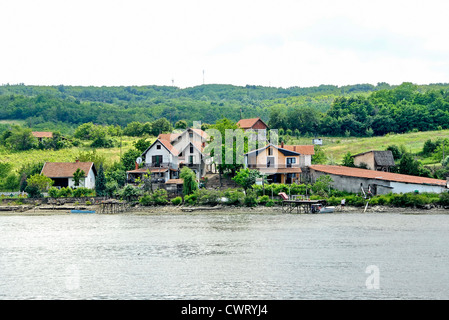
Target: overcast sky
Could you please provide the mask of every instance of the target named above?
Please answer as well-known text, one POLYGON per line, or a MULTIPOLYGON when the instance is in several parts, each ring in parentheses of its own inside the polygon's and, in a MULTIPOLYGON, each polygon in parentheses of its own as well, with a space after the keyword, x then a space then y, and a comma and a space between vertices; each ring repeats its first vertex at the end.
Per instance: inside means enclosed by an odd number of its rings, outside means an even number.
POLYGON ((284 87, 299 86, 304 87, 325 84, 339 85, 386 82, 396 85, 406 81, 422 84, 449 81, 449 0, 404 1, 400 0, 377 1, 349 0, 282 0, 270 1, 228 0, 224 1, 206 0, 53 0, 0 0, 0 84, 55 85, 174 85, 182 88, 211 83, 284 87))

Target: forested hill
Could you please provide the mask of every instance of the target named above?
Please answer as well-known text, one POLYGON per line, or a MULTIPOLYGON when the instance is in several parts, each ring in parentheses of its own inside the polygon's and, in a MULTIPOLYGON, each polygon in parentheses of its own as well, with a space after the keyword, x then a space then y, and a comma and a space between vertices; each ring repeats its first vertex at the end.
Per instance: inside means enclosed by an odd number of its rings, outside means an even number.
POLYGON ((381 87, 390 87, 386 84, 376 86, 365 84, 341 87, 326 85, 306 88, 294 87, 285 89, 279 88, 256 86, 247 86, 217 85, 211 84, 182 89, 175 87, 163 86, 92 87, 70 86, 46 86, 4 85, 0 87, 0 120, 27 120, 28 125, 35 126, 44 123, 62 123, 76 126, 82 123, 91 122, 99 124, 117 124, 124 126, 133 121, 146 122, 165 117, 173 124, 179 120, 186 120, 189 124, 193 121, 201 121, 205 123, 212 123, 221 118, 226 117, 237 122, 241 117, 260 117, 267 121, 269 117, 269 107, 292 98, 296 100, 294 105, 304 105, 317 107, 321 111, 327 110, 335 98, 339 96, 370 92, 377 90, 381 87))
MULTIPOLYGON (((186 120, 190 126, 194 120, 212 124, 217 120, 225 117, 236 122, 241 118, 260 117, 271 124, 273 128, 297 129, 303 132, 322 133, 322 121, 326 120, 327 130, 333 131, 332 127, 338 127, 338 132, 342 133, 343 127, 349 124, 353 134, 360 135, 372 127, 372 120, 379 114, 386 117, 390 117, 391 105, 399 106, 404 102, 389 98, 389 91, 395 98, 398 91, 411 91, 403 100, 410 104, 423 103, 427 106, 433 103, 432 99, 442 99, 446 101, 449 84, 414 85, 405 83, 398 88, 385 83, 380 83, 376 86, 368 84, 359 84, 340 87, 331 85, 303 88, 298 87, 278 88, 257 86, 203 85, 184 89, 167 86, 131 86, 109 87, 55 86, 0 85, 0 120, 25 120, 27 125, 35 129, 44 129, 66 131, 67 128, 75 128, 81 124, 89 122, 106 125, 117 124, 123 127, 132 122, 151 122, 159 118, 166 118, 173 124, 179 120, 186 120), (358 107, 372 105, 364 108, 362 118, 357 113, 358 107), (428 95, 430 91, 434 95, 419 100, 413 99, 419 96, 428 95)), ((404 130, 393 125, 390 127, 397 130, 404 130)), ((440 109, 440 104, 433 108, 440 109)))

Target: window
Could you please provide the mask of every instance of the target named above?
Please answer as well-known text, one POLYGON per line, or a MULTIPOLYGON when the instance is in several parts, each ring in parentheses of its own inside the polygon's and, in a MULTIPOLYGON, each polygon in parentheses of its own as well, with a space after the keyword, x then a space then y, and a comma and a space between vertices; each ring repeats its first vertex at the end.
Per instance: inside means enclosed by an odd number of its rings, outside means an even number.
POLYGON ((272 148, 268 148, 268 154, 269 156, 273 155, 273 149, 272 148))
POLYGON ((287 167, 291 168, 293 164, 296 164, 296 158, 286 158, 286 163, 287 167))
POLYGON ((193 138, 193 134, 191 131, 189 134, 189 138, 192 139, 193 138))
POLYGON ((193 154, 194 152, 193 146, 191 144, 190 149, 190 153, 193 154))
POLYGON ((159 151, 161 149, 161 145, 159 144, 156 146, 159 151))

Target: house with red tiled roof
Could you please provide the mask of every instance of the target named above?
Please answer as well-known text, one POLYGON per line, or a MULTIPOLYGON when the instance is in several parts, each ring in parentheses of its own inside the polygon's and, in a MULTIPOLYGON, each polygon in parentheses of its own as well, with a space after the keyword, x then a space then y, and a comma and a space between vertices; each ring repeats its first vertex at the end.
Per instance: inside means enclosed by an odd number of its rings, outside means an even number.
POLYGON ((34 131, 33 130, 32 135, 37 138, 39 142, 42 142, 44 138, 45 139, 49 139, 53 138, 53 133, 51 132, 42 132, 34 131))
POLYGON ((369 189, 374 195, 378 194, 399 193, 419 192, 440 193, 448 190, 449 186, 449 180, 443 180, 407 175, 388 172, 340 166, 326 165, 312 165, 308 167, 309 171, 310 179, 312 183, 322 175, 329 175, 333 181, 333 187, 339 190, 355 193, 358 193, 369 189))
POLYGON ((204 151, 208 137, 207 133, 200 129, 189 128, 180 133, 160 134, 156 140, 144 151, 140 157, 142 161, 140 165, 136 165, 135 170, 127 171, 128 181, 131 183, 149 171, 151 172, 153 181, 159 183, 165 183, 174 179, 178 179, 180 170, 183 166, 187 166, 193 170, 197 175, 198 180, 206 174, 206 164, 208 160, 204 151))
POLYGON ((76 188, 75 183, 73 177, 74 173, 79 169, 83 171, 84 175, 81 179, 78 187, 84 187, 92 189, 96 188, 95 187, 95 181, 97 173, 95 166, 93 162, 82 162, 78 161, 72 162, 46 162, 43 167, 41 174, 49 178, 51 178, 54 182, 53 186, 59 188, 63 187, 67 187, 76 188))
POLYGON ((268 144, 267 146, 249 152, 244 155, 245 167, 251 169, 255 169, 267 176, 267 181, 274 183, 300 183, 300 176, 303 168, 311 164, 311 158, 314 153, 314 146, 290 145, 284 145, 283 143, 280 145, 268 144))
POLYGON ((237 122, 237 124, 241 129, 246 130, 251 130, 249 129, 258 130, 265 130, 269 129, 268 125, 262 120, 259 118, 253 118, 249 119, 242 119, 237 122))

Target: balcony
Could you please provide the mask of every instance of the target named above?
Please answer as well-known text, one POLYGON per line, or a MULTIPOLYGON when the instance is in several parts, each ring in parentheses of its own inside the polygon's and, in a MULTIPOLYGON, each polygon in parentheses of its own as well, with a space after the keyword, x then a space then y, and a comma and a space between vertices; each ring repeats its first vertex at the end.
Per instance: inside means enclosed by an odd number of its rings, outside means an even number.
POLYGON ((249 164, 246 166, 250 169, 264 169, 269 168, 282 169, 294 168, 298 168, 302 167, 298 164, 277 164, 270 163, 266 164, 249 164))

